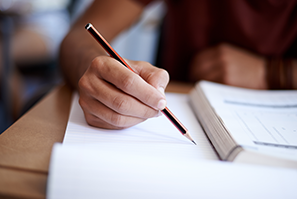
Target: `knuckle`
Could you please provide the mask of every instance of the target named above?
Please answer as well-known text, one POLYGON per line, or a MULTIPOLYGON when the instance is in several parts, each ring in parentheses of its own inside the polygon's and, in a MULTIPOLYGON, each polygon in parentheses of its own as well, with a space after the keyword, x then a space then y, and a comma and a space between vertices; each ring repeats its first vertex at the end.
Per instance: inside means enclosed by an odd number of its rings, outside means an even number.
POLYGON ((112 102, 112 105, 114 109, 118 112, 123 114, 127 112, 130 108, 129 103, 125 98, 126 97, 120 97, 118 96, 114 98, 112 102))
POLYGON ((155 71, 150 73, 147 77, 147 81, 156 86, 157 85, 162 84, 162 86, 166 86, 168 84, 169 80, 169 74, 166 70, 158 68, 157 67, 155 71))
POLYGON ((88 78, 84 76, 82 76, 79 81, 78 84, 78 88, 83 91, 87 93, 93 93, 93 89, 91 84, 89 82, 88 78))
POLYGON ((88 125, 92 126, 96 126, 96 122, 94 118, 95 117, 90 116, 92 115, 86 114, 85 113, 85 118, 88 125))
POLYGON ((125 126, 125 121, 124 116, 121 115, 116 113, 112 113, 110 117, 110 123, 114 126, 122 128, 125 126))
POLYGON ((101 64, 101 59, 98 57, 94 58, 91 62, 91 63, 89 67, 90 70, 96 70, 96 68, 97 68, 101 65, 100 62, 101 64))
POLYGON ((107 128, 108 126, 108 124, 103 122, 102 121, 102 120, 94 115, 90 114, 86 114, 85 116, 87 124, 94 127, 103 128, 107 128))
POLYGON ((88 84, 86 78, 83 76, 79 79, 78 86, 80 89, 84 89, 88 87, 88 84))
POLYGON ((103 60, 101 56, 97 56, 99 57, 96 57, 92 60, 91 65, 91 66, 96 67, 103 65, 104 65, 104 58, 103 60))
POLYGON ((128 74, 130 75, 125 75, 122 80, 122 83, 123 89, 128 90, 132 85, 133 87, 133 85, 135 81, 135 75, 134 75, 128 74))
POLYGON ((91 63, 91 70, 95 70, 99 72, 100 73, 102 71, 107 70, 110 68, 106 66, 109 64, 107 64, 107 60, 105 56, 99 56, 95 58, 94 58, 91 63))
POLYGON ((85 116, 89 116, 90 114, 90 110, 92 110, 92 108, 90 104, 91 103, 89 103, 84 99, 80 97, 78 103, 79 101, 79 104, 81 107, 83 111, 85 116))
POLYGON ((168 84, 169 80, 169 74, 166 70, 162 69, 159 69, 159 72, 158 72, 161 77, 163 77, 163 79, 165 79, 168 84))

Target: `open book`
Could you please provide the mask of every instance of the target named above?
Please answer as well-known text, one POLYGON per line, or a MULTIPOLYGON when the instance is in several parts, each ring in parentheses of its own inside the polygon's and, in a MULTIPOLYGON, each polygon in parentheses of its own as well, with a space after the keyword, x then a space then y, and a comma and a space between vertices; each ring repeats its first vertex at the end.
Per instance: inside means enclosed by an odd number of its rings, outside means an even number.
POLYGON ((197 82, 195 87, 190 94, 190 99, 193 109, 211 142, 222 160, 269 165, 297 168, 297 91, 273 91, 255 90, 239 88, 223 85, 205 81, 197 82))

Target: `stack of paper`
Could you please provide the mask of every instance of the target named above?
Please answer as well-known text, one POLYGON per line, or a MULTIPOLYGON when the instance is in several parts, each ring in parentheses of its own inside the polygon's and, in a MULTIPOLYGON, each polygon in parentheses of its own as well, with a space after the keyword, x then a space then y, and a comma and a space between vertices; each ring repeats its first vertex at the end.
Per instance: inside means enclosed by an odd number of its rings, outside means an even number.
POLYGON ((85 121, 82 110, 78 104, 78 96, 74 95, 70 116, 63 145, 56 145, 53 150, 48 181, 47 197, 51 199, 56 198, 200 198, 296 198, 295 186, 297 182, 297 170, 263 167, 228 163, 220 161, 196 119, 189 105, 187 95, 167 94, 168 106, 189 130, 197 145, 195 145, 180 134, 170 122, 164 116, 152 119, 128 129, 122 130, 107 130, 90 127, 85 121))

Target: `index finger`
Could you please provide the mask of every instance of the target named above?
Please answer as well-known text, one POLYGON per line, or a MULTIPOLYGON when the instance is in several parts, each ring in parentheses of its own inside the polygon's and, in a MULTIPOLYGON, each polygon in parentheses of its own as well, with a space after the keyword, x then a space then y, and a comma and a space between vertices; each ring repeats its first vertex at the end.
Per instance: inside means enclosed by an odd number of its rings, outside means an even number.
POLYGON ((167 71, 163 69, 156 67, 147 62, 141 61, 128 61, 136 72, 138 74, 148 83, 157 89, 164 95, 164 91, 169 81, 169 75, 167 71))
POLYGON ((155 88, 144 80, 137 74, 125 67, 119 62, 112 58, 108 57, 102 59, 95 59, 94 61, 98 68, 98 75, 103 79, 111 83, 124 92, 128 94, 137 99, 143 103, 157 110, 162 110, 165 108, 166 104, 165 96, 155 88))

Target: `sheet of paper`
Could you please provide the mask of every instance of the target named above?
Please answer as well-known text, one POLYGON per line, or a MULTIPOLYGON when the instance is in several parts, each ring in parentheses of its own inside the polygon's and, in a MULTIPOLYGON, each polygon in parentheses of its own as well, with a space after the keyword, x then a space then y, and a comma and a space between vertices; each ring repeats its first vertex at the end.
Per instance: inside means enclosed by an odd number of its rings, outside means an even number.
POLYGON ((74 199, 83 198, 102 198, 106 199, 111 198, 138 198, 146 199, 167 198, 173 199, 176 198, 226 198, 230 199, 261 198, 297 198, 296 186, 297 182, 297 171, 295 170, 236 164, 218 161, 203 161, 194 158, 190 159, 183 159, 172 157, 148 156, 135 154, 125 151, 120 152, 96 150, 93 148, 79 147, 76 145, 59 145, 54 146, 51 160, 47 191, 47 198, 51 199, 68 198, 74 199))
POLYGON ((232 134, 239 144, 263 149, 263 150, 276 148, 283 153, 293 154, 297 158, 297 91, 269 91, 249 90, 240 88, 230 87, 209 82, 202 82, 201 85, 212 106, 220 116, 227 128, 232 134))
POLYGON ((168 106, 189 130, 197 145, 195 145, 181 135, 169 121, 164 116, 148 120, 134 127, 123 130, 107 130, 91 127, 85 121, 82 110, 78 104, 78 96, 74 95, 70 116, 63 145, 56 144, 53 150, 50 165, 47 192, 47 198, 51 199, 62 198, 141 198, 296 198, 295 186, 297 182, 297 171, 293 170, 227 163, 218 161, 215 153, 195 117, 189 105, 187 95, 167 94, 168 106))
POLYGON ((78 102, 78 95, 74 94, 68 123, 63 143, 65 145, 78 144, 107 151, 128 151, 145 155, 162 157, 167 156, 171 156, 185 158, 196 158, 212 160, 217 160, 218 158, 212 147, 196 119, 189 105, 187 95, 168 93, 166 95, 168 106, 175 115, 188 129, 191 135, 197 144, 195 145, 182 135, 164 115, 157 118, 149 119, 142 123, 130 128, 122 130, 109 130, 92 127, 87 124, 84 117, 83 112, 78 102))

